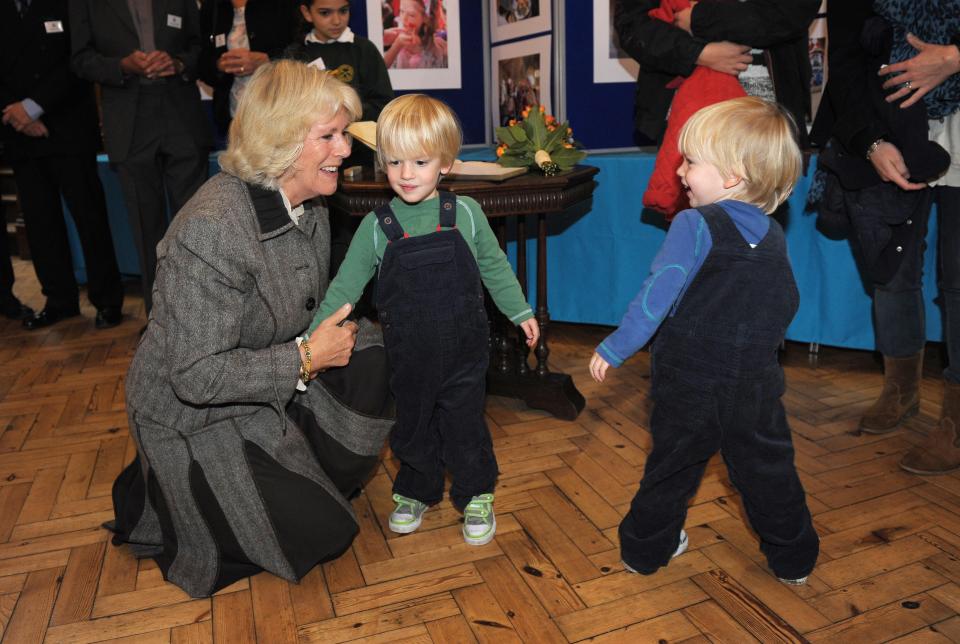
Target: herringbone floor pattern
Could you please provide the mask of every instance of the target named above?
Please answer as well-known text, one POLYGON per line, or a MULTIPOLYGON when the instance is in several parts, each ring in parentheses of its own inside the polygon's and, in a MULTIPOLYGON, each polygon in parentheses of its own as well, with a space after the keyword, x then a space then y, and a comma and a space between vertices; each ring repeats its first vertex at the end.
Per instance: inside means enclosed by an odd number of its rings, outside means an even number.
MULTIPOLYGON (((920 478, 898 470, 899 455, 931 429, 941 409, 936 347, 930 348, 922 412, 898 432, 883 436, 857 435, 856 418, 880 389, 879 364, 865 352, 826 350, 811 364, 805 346, 790 344, 784 354, 789 388, 785 398, 795 436, 797 461, 822 542, 822 558, 806 587, 785 587, 768 573, 721 462, 712 463, 688 514, 689 551, 649 578, 625 573, 619 561, 616 527, 634 492, 650 447, 647 354, 639 355, 598 387, 585 371, 591 349, 608 329, 558 324, 551 327, 553 366, 572 374, 589 404, 576 422, 559 421, 504 398, 489 398, 487 410, 502 473, 497 491, 498 537, 479 549, 463 544, 457 515, 447 503, 430 510, 419 533, 398 537, 385 528, 395 462, 387 456, 355 506, 363 526, 353 546, 344 556, 314 570, 297 586, 265 573, 237 583, 210 599, 195 600, 163 581, 155 565, 112 546, 100 524, 111 517, 110 483, 135 452, 127 433, 123 397, 124 375, 143 323, 141 299, 129 297, 124 324, 110 331, 93 331, 92 313, 30 334, 13 322, 0 321, 0 632, 9 644, 35 642, 374 642, 749 642, 753 641, 960 642, 960 475, 920 478)), ((18 263, 18 291, 33 306, 43 305, 28 264, 18 263)))

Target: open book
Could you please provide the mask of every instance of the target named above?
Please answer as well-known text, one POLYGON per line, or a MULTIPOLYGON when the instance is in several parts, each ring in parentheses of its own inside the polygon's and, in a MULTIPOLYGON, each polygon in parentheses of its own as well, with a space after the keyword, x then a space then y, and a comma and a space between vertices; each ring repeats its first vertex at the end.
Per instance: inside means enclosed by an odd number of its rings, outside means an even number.
POLYGON ((523 167, 504 167, 496 163, 489 162, 456 160, 447 177, 456 180, 478 180, 499 182, 524 173, 528 170, 523 167))
MULTIPOLYGON (((447 176, 455 180, 468 180, 501 181, 525 173, 527 168, 517 167, 509 168, 490 162, 456 160, 451 170, 447 176)), ((349 124, 347 130, 354 138, 376 152, 376 122, 370 121, 360 121, 349 124)))

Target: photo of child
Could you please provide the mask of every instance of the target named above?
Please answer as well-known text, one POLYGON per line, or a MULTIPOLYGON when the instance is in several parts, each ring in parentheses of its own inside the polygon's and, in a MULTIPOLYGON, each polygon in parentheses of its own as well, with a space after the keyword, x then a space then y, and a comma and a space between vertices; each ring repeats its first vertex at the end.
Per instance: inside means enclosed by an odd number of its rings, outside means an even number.
POLYGON ((499 88, 500 96, 499 125, 503 126, 507 125, 511 119, 521 120, 521 113, 525 107, 540 104, 540 54, 533 54, 514 58, 500 60, 498 64, 499 74, 499 88))
POLYGON ((443 0, 396 0, 392 2, 383 2, 382 7, 384 29, 383 34, 384 59, 389 69, 421 69, 444 68, 448 67, 446 17, 443 0), (392 26, 388 26, 391 16, 395 16, 392 20, 392 26))
POLYGON ((540 16, 540 0, 498 0, 497 5, 497 21, 499 25, 504 25, 538 17, 540 16))

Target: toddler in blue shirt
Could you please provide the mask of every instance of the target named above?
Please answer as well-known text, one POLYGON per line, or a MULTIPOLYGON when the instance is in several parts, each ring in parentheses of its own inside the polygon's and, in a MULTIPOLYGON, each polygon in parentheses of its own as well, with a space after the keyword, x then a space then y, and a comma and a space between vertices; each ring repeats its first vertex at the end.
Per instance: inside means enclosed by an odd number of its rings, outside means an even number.
POLYGON ((610 366, 619 366, 655 336, 651 350, 651 396, 654 403, 649 423, 654 446, 646 462, 643 480, 619 529, 622 559, 626 570, 650 575, 686 550, 688 543, 683 527, 688 503, 697 490, 709 459, 721 450, 731 482, 741 494, 746 513, 773 574, 787 584, 804 584, 816 561, 820 546, 796 471, 791 436, 781 399, 785 379, 776 354, 797 308, 799 299, 780 225, 768 217, 790 194, 800 173, 802 161, 792 118, 779 105, 752 96, 717 103, 697 112, 682 129, 678 145, 685 158, 678 172, 692 207, 675 218, 650 273, 617 330, 598 346, 589 364, 592 377, 602 383, 610 366))

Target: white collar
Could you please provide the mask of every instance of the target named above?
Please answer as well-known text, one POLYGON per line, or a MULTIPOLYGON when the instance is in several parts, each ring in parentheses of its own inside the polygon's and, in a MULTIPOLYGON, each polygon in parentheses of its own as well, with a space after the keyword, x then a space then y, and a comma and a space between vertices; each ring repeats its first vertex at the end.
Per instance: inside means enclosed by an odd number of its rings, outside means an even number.
POLYGON ((347 43, 354 43, 355 36, 351 29, 348 26, 338 38, 331 40, 321 40, 315 35, 315 31, 311 30, 305 37, 305 43, 327 44, 336 42, 347 43))
POLYGON ((278 189, 284 205, 291 219, 295 225, 299 225, 299 219, 303 214, 305 210, 303 204, 301 204, 295 208, 292 208, 291 204, 288 198, 285 194, 282 189, 278 189))

